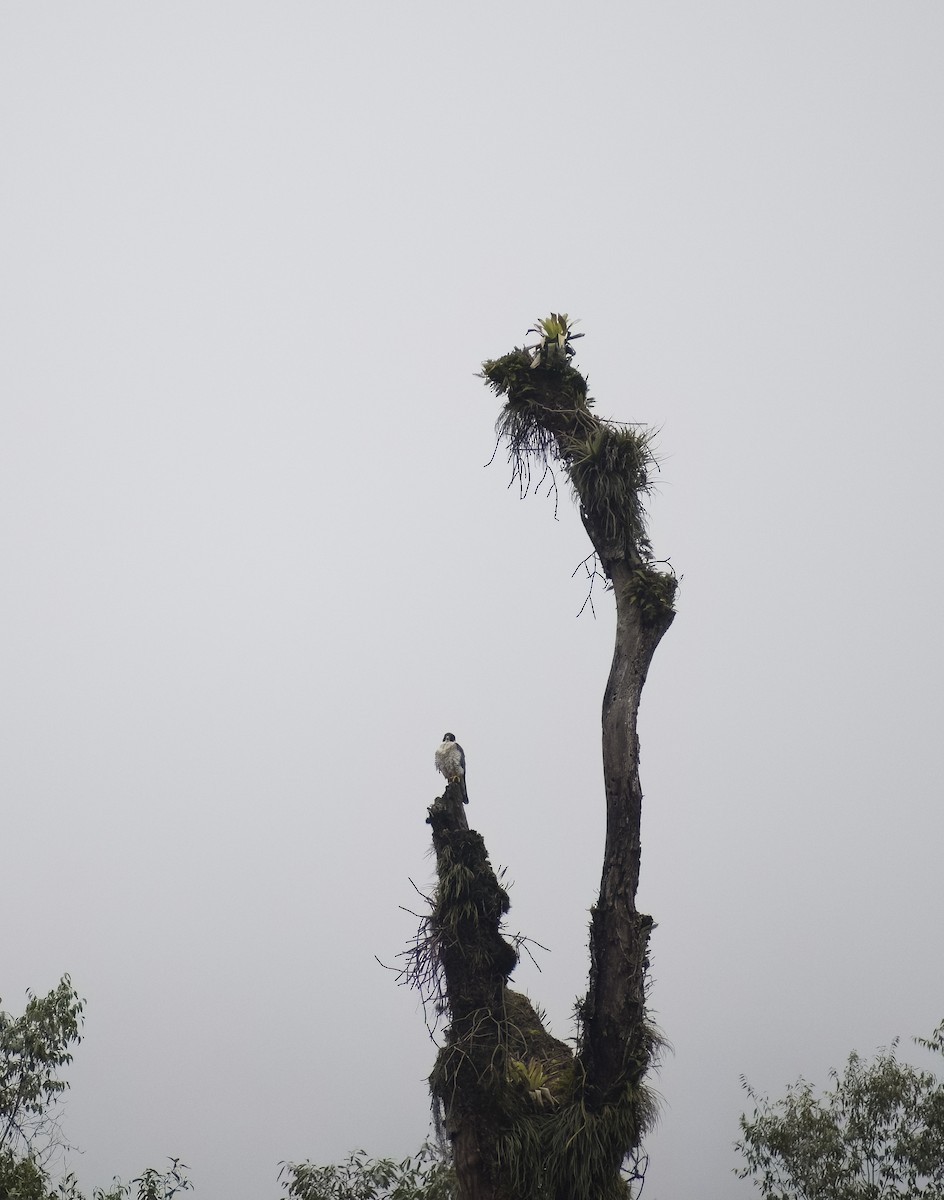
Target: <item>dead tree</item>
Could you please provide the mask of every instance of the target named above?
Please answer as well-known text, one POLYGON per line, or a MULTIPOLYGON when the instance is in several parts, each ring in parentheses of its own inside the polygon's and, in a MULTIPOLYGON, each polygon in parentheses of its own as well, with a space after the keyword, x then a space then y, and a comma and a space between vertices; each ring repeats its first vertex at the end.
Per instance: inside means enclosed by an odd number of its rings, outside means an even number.
POLYGON ((654 563, 643 508, 654 462, 649 431, 600 419, 593 413, 585 379, 571 363, 574 335, 565 314, 553 314, 534 328, 541 341, 483 364, 483 378, 505 402, 496 427, 524 495, 535 478, 565 476, 574 491, 595 558, 593 576, 602 575, 613 590, 617 613, 615 650, 603 701, 602 740, 606 801, 606 838, 600 892, 591 916, 589 988, 579 1007, 576 1051, 548 1035, 531 1003, 506 985, 517 960, 516 947, 501 934, 509 900, 490 867, 482 837, 468 827, 459 783, 452 783, 430 809, 438 880, 431 913, 418 940, 416 977, 433 986, 449 1025, 430 1083, 444 1132, 452 1145, 460 1200, 624 1200, 633 1191, 626 1163, 640 1163, 642 1138, 656 1110, 645 1076, 660 1042, 646 1015, 646 975, 652 918, 635 908, 640 862, 641 791, 637 718, 641 692, 653 654, 674 617, 675 575, 654 563))

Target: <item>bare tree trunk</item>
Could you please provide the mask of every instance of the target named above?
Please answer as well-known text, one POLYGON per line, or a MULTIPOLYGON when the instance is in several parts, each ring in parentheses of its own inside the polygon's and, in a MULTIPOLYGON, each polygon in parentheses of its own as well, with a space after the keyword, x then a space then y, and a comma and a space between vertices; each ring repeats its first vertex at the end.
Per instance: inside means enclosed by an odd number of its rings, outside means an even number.
POLYGON ((641 693, 652 657, 674 614, 666 610, 653 622, 646 622, 638 597, 639 568, 625 562, 609 566, 617 607, 616 645, 603 703, 603 756, 607 819, 605 849, 599 897, 592 913, 590 985, 583 1013, 584 1025, 581 1057, 586 1069, 588 1101, 595 1107, 616 1101, 628 1086, 637 1087, 648 1066, 652 1047, 645 1023, 645 980, 648 940, 653 918, 636 911, 635 901, 640 871, 642 792, 640 781, 637 718, 641 693))

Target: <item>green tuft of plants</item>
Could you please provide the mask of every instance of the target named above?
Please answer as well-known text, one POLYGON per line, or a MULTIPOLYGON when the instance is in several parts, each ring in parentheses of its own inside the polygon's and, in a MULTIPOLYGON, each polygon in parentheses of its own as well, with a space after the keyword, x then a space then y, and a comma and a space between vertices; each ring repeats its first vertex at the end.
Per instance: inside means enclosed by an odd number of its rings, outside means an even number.
POLYGON ((643 498, 651 491, 650 470, 655 463, 649 431, 600 423, 589 437, 571 440, 565 464, 586 520, 601 539, 621 556, 650 556, 651 546, 646 530, 646 516, 643 498))
POLYGON ((652 475, 657 462, 653 449, 653 432, 647 428, 608 421, 595 416, 585 377, 571 363, 573 333, 568 314, 553 313, 530 328, 542 339, 537 347, 517 347, 505 356, 483 362, 481 377, 504 402, 496 423, 497 444, 506 444, 513 483, 517 482, 522 497, 550 478, 549 490, 556 494, 556 469, 561 468, 569 480, 605 574, 615 562, 647 563, 652 561, 652 549, 647 530, 646 500, 652 489, 652 475))
POLYGON ((592 1111, 578 1098, 551 1110, 541 1110, 521 1116, 499 1139, 499 1168, 508 1179, 511 1194, 523 1200, 544 1200, 564 1196, 580 1200, 628 1200, 630 1190, 627 1181, 614 1172, 614 1166, 622 1163, 626 1147, 638 1144, 641 1133, 655 1120, 657 1109, 655 1100, 638 1088, 621 1102, 592 1111))
POLYGON ((657 625, 669 618, 674 611, 674 602, 678 587, 678 577, 672 572, 659 570, 651 564, 644 564, 637 567, 632 573, 630 583, 630 595, 633 603, 639 611, 643 624, 649 626, 657 625))

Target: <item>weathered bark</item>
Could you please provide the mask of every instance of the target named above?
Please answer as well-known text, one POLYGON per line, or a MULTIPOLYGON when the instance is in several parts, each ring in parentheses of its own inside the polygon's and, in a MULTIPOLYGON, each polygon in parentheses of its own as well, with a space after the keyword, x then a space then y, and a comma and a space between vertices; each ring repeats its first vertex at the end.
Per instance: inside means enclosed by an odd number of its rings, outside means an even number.
POLYGON ((645 621, 638 599, 638 566, 624 562, 609 565, 617 606, 617 624, 614 655, 603 703, 603 757, 607 820, 605 849, 599 897, 592 914, 590 942, 591 962, 589 992, 584 1006, 581 1057, 586 1070, 588 1101, 595 1106, 615 1102, 628 1086, 637 1086, 646 1070, 652 1048, 645 1022, 645 980, 648 940, 653 918, 637 912, 635 902, 640 870, 642 794, 639 773, 639 747, 637 719, 641 693, 652 657, 674 614, 667 610, 652 621, 645 621))
MULTIPOLYGON (((507 987, 507 979, 517 962, 517 952, 500 934, 501 921, 510 903, 492 871, 481 835, 468 827, 461 783, 454 783, 428 810, 437 862, 438 883, 430 925, 435 938, 450 1022, 430 1080, 432 1093, 440 1108, 442 1127, 451 1145, 459 1200, 518 1200, 520 1188, 515 1185, 515 1166, 502 1161, 501 1144, 523 1112, 551 1120, 563 1098, 572 1098, 574 1087, 574 1051, 548 1034, 529 999, 507 987), (526 1070, 541 1069, 541 1080, 525 1082, 526 1070)), ((545 1164, 538 1163, 531 1175, 537 1176, 545 1164)))
POLYGON ((430 1081, 434 1097, 441 1107, 442 1124, 452 1147, 458 1187, 458 1200, 511 1200, 501 1189, 496 1160, 496 1135, 501 1115, 495 1100, 504 1082, 506 1049, 504 998, 506 981, 517 962, 517 951, 501 936, 500 925, 510 901, 493 873, 481 835, 468 827, 462 781, 448 784, 445 793, 428 811, 437 863, 438 884, 430 927, 435 935, 450 1023, 430 1081))
POLYGON ((495 1200, 495 1188, 489 1172, 484 1167, 491 1148, 487 1134, 473 1120, 459 1121, 452 1137, 453 1161, 457 1184, 457 1200, 495 1200))

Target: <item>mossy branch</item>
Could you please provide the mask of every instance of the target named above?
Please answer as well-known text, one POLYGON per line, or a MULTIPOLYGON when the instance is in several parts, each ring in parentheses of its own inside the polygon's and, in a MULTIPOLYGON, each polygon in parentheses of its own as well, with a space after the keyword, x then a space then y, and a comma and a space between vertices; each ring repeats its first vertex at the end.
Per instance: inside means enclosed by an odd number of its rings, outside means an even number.
POLYGON ((621 562, 635 566, 654 563, 647 528, 646 500, 652 490, 657 461, 653 448, 653 432, 645 427, 606 421, 595 414, 585 377, 571 364, 569 355, 558 352, 536 357, 536 350, 517 348, 500 358, 483 362, 481 376, 504 403, 495 426, 497 438, 506 444, 513 482, 517 482, 523 496, 531 489, 531 481, 561 469, 570 482, 584 523, 606 575, 611 578, 614 564, 621 562))

